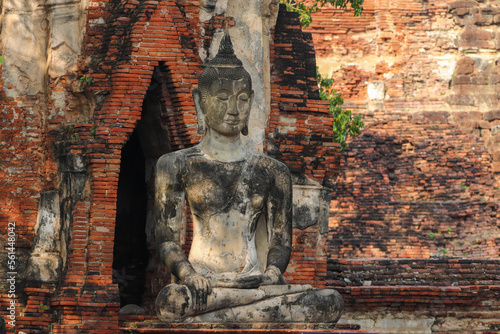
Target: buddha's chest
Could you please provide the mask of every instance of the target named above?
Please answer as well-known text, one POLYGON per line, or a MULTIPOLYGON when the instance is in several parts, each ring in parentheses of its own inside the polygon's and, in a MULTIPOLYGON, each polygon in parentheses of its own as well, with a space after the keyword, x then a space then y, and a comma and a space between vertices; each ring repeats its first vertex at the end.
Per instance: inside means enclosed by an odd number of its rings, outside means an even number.
POLYGON ((186 194, 192 210, 196 215, 201 215, 221 213, 236 210, 245 215, 254 212, 262 210, 267 199, 271 183, 265 170, 256 165, 250 166, 244 162, 224 163, 209 163, 201 161, 193 161, 187 164, 187 170, 183 181, 186 194))

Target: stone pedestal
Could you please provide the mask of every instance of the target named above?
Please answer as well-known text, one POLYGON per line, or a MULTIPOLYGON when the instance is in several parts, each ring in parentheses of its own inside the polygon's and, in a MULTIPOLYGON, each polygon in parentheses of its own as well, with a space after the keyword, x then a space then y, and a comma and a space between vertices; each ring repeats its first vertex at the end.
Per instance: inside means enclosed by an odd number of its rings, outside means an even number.
POLYGON ((137 316, 122 317, 122 326, 120 330, 120 334, 128 334, 171 333, 195 333, 199 334, 210 333, 217 333, 234 334, 238 333, 259 334, 267 333, 272 334, 309 334, 318 333, 341 334, 377 334, 379 333, 360 330, 360 326, 355 324, 331 324, 319 323, 315 324, 303 323, 252 323, 242 324, 228 323, 224 324, 202 323, 195 324, 179 323, 175 324, 158 322, 152 319, 144 319, 147 321, 137 322, 142 318, 137 316))

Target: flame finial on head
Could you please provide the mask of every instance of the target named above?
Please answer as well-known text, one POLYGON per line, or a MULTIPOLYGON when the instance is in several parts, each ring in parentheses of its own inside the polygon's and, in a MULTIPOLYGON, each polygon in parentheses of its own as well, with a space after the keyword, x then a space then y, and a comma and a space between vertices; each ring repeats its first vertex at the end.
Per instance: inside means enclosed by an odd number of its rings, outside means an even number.
POLYGON ((229 33, 227 29, 226 29, 223 37, 220 43, 218 52, 216 56, 210 61, 209 60, 208 66, 215 67, 241 67, 243 66, 242 62, 238 59, 234 53, 233 45, 229 33))

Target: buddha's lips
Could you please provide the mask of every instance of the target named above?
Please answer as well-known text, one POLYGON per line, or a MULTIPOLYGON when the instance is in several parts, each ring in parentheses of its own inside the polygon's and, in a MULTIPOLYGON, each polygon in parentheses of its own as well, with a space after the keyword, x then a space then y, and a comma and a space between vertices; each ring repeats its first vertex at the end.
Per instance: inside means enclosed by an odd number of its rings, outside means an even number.
POLYGON ((225 120, 225 124, 226 123, 230 125, 238 125, 240 123, 240 119, 229 119, 225 120))

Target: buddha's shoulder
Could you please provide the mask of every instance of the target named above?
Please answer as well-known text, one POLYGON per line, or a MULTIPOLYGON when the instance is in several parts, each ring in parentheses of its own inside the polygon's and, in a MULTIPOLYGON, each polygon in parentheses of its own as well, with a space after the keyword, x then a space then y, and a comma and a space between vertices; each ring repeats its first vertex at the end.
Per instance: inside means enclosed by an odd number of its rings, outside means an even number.
POLYGON ((195 146, 190 148, 180 150, 167 153, 163 155, 159 158, 157 163, 157 167, 171 167, 182 168, 188 160, 195 156, 201 156, 202 154, 199 148, 195 146))
POLYGON ((258 160, 258 164, 264 167, 270 171, 273 171, 282 174, 290 174, 290 172, 288 166, 284 163, 264 154, 256 152, 252 152, 258 160))

